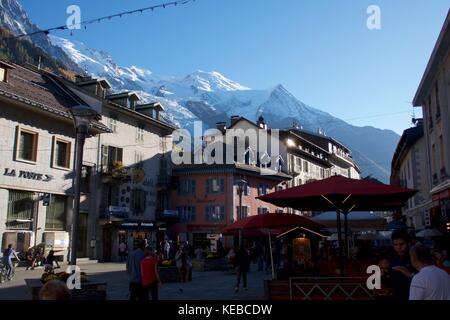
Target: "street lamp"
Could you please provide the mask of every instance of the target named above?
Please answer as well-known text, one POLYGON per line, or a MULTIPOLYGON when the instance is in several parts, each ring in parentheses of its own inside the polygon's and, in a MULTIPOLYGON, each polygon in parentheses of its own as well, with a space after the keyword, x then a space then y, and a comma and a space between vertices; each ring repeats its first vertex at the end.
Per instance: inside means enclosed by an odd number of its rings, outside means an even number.
MULTIPOLYGON (((241 178, 241 179, 237 181, 238 190, 239 196, 239 214, 238 219, 240 215, 242 218, 242 198, 243 194, 246 189, 248 185, 248 183, 245 179, 241 178)), ((241 246, 242 240, 242 233, 240 229, 239 231, 239 246, 241 246)))
POLYGON ((68 109, 73 119, 76 132, 75 148, 74 179, 73 185, 74 187, 74 195, 73 216, 71 228, 70 258, 69 261, 70 265, 75 266, 77 257, 78 228, 80 205, 80 190, 83 155, 83 151, 85 140, 88 134, 90 125, 93 120, 99 116, 97 112, 88 106, 84 105, 78 105, 68 109))

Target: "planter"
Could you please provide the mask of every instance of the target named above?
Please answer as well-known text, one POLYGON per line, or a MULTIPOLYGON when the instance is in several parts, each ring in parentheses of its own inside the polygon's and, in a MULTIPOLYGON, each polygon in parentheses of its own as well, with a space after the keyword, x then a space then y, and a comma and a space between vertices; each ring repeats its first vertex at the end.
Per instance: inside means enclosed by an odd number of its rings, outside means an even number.
MULTIPOLYGON (((72 300, 106 300, 107 292, 106 293, 107 284, 104 282, 99 282, 92 278, 90 280, 85 282, 81 282, 81 289, 75 289, 71 290, 72 300)), ((31 293, 32 300, 39 300, 38 296, 40 290, 44 284, 40 279, 25 279, 26 284, 31 293)))

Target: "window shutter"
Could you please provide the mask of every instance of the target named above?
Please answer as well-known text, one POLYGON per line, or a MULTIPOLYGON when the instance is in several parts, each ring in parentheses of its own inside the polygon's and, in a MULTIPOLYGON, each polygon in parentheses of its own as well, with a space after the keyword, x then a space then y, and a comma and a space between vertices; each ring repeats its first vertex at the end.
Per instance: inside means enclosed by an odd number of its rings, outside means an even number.
POLYGON ((220 179, 220 192, 223 193, 224 191, 224 179, 220 179))
POLYGON ((102 145, 101 150, 102 150, 102 154, 101 163, 102 167, 106 167, 108 164, 108 147, 104 145, 102 145))

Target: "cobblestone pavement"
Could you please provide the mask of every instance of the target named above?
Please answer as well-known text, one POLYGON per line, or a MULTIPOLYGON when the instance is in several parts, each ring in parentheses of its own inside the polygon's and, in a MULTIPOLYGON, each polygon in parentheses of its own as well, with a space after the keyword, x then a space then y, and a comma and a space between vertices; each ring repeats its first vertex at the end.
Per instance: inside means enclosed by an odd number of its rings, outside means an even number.
MULTIPOLYGON (((241 290, 237 293, 234 291, 236 276, 230 272, 222 271, 193 272, 193 277, 192 282, 184 283, 167 283, 163 284, 159 292, 160 300, 259 300, 264 299, 264 279, 269 279, 270 275, 260 272, 256 272, 256 268, 253 264, 248 275, 248 291, 241 290)), ((125 269, 125 264, 121 263, 96 263, 94 264, 86 264, 80 266, 81 270, 85 272, 89 275, 95 275, 96 279, 107 283, 107 294, 108 300, 126 300, 128 297, 128 279, 125 269)), ((0 284, 0 300, 30 300, 31 296, 25 284, 24 279, 40 278, 44 269, 26 270, 23 268, 17 268, 15 277, 11 282, 7 282, 0 284)), ((64 271, 64 265, 56 271, 64 271)))

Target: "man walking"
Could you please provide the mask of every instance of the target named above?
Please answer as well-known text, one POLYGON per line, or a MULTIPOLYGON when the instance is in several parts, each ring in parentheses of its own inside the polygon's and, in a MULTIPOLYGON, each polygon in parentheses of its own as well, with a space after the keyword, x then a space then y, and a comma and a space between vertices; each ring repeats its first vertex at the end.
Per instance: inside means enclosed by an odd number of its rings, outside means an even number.
POLYGON ((432 255, 430 249, 419 243, 410 248, 411 263, 419 271, 412 279, 409 298, 412 300, 450 300, 450 275, 443 270, 432 264, 432 255))
POLYGON ((129 287, 130 295, 129 300, 138 300, 142 296, 141 283, 141 263, 144 258, 145 241, 141 240, 138 243, 138 247, 133 251, 129 254, 126 267, 127 272, 129 275, 129 287))
POLYGON ((237 277, 237 281, 235 289, 236 294, 239 290, 240 282, 242 276, 243 282, 243 289, 247 291, 247 274, 250 268, 250 256, 247 243, 243 246, 241 246, 236 255, 236 259, 235 261, 236 265, 237 277))

